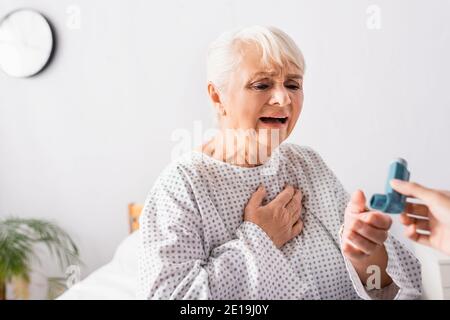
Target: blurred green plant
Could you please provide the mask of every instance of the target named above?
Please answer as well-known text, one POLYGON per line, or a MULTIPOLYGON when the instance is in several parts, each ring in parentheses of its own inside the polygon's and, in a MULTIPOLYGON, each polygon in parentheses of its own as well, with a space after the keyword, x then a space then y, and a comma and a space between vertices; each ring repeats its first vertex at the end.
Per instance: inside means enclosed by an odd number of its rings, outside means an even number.
POLYGON ((46 247, 52 256, 56 259, 59 266, 63 272, 70 265, 77 265, 81 264, 79 257, 79 251, 75 243, 65 231, 54 223, 45 220, 16 218, 13 217, 0 220, 0 300, 6 299, 6 284, 11 281, 19 279, 21 282, 29 283, 29 277, 31 270, 31 264, 34 258, 41 265, 40 259, 36 253, 35 245, 41 243, 46 247))

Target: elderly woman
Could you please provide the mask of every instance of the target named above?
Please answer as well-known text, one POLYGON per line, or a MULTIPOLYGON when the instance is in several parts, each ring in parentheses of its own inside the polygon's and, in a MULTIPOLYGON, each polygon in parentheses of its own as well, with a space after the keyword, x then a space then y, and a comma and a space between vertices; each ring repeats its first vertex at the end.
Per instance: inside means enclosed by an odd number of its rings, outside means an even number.
POLYGON ((383 298, 411 299, 419 297, 421 292, 420 266, 415 257, 387 232, 392 224, 389 216, 366 209, 364 194, 358 190, 350 197, 332 172, 316 152, 308 148, 282 142, 290 135, 298 119, 303 105, 303 89, 304 61, 301 52, 290 37, 277 28, 256 26, 224 34, 211 45, 208 56, 208 90, 211 101, 217 111, 220 126, 216 137, 198 149, 190 152, 168 166, 159 177, 147 198, 140 221, 141 230, 140 275, 140 297, 147 299, 360 299, 383 298))

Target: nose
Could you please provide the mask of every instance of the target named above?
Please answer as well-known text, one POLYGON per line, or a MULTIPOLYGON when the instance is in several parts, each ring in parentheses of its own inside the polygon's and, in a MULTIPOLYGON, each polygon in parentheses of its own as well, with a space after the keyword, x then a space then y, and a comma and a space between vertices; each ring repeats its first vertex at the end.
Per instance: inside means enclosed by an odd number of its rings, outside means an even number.
POLYGON ((286 106, 290 104, 291 100, 288 92, 286 88, 283 85, 274 87, 271 98, 269 102, 270 105, 286 106))

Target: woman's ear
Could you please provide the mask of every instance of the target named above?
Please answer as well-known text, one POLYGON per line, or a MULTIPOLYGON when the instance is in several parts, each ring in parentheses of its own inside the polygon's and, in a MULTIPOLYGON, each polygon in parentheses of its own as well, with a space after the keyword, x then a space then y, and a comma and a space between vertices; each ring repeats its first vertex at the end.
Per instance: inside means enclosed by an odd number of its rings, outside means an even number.
POLYGON ((219 114, 224 115, 226 113, 222 102, 222 98, 219 91, 216 87, 212 82, 209 82, 208 85, 208 94, 211 100, 211 101, 216 108, 219 113, 219 114))

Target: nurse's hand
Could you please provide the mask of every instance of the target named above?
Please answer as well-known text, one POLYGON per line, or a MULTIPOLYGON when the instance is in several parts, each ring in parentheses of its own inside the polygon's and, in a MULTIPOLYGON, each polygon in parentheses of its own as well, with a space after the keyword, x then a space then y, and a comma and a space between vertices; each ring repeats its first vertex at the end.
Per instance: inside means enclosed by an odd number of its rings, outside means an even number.
POLYGON ((416 183, 406 182, 398 180, 392 180, 391 185, 395 190, 406 196, 420 199, 425 204, 420 204, 407 202, 404 213, 400 217, 400 222, 406 226, 406 236, 412 240, 417 242, 434 248, 446 254, 450 255, 450 191, 435 190, 427 188, 416 183), (425 234, 416 231, 420 229, 429 233, 425 234), (411 218, 411 214, 415 216, 411 218))
POLYGON ((266 205, 262 205, 266 192, 264 187, 260 186, 252 196, 246 206, 244 212, 244 220, 254 223, 263 229, 273 242, 277 248, 281 248, 286 243, 296 236, 300 234, 303 228, 303 222, 301 218, 301 204, 302 196, 301 191, 291 186, 287 186, 283 191, 278 194, 276 198, 266 205))
POLYGON ((392 224, 392 220, 388 215, 375 211, 369 211, 365 205, 366 200, 363 192, 359 190, 354 192, 348 205, 345 212, 344 223, 344 227, 342 235, 342 250, 345 256, 353 262, 357 262, 365 259, 380 250, 388 236, 388 231, 392 224))

